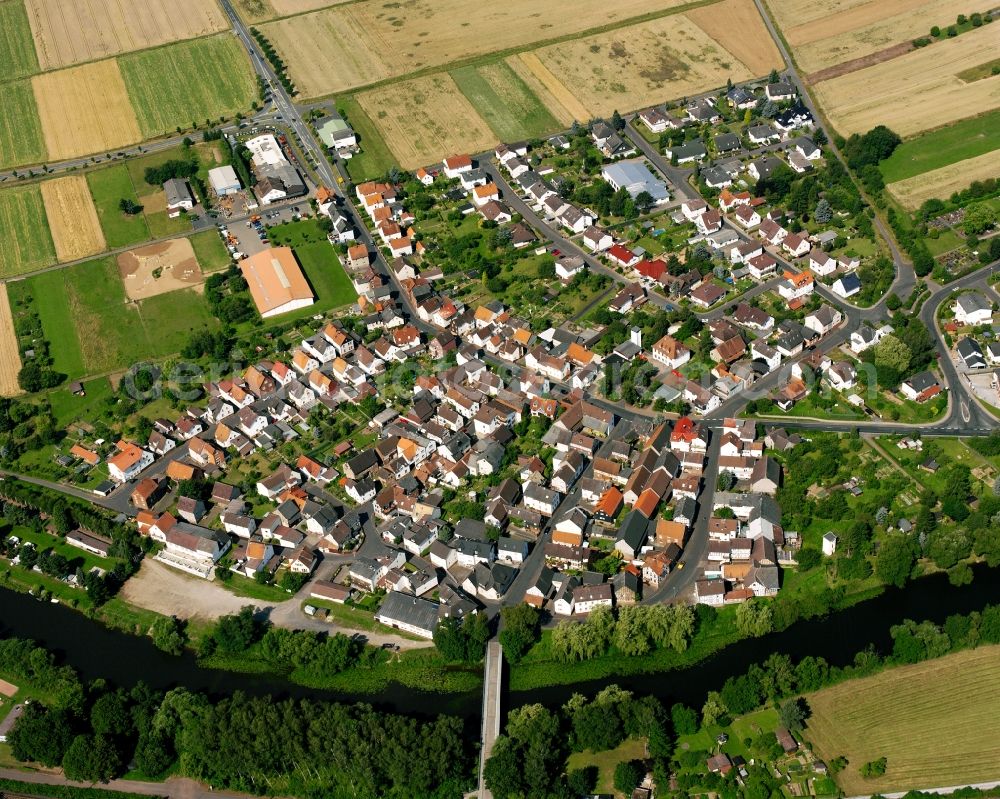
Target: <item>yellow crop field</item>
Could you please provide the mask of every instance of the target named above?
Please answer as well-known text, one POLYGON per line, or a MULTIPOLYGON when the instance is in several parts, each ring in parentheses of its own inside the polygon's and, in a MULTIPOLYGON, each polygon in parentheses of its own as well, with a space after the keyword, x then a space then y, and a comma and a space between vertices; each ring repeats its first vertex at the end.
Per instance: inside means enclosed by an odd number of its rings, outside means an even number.
POLYGON ((508 63, 536 94, 554 116, 562 123, 568 126, 575 120, 584 121, 589 118, 590 113, 564 84, 545 67, 534 53, 521 53, 507 58, 508 63))
POLYGON ((835 128, 843 135, 864 132, 879 124, 884 124, 905 137, 980 113, 986 109, 1000 107, 1000 76, 993 76, 967 84, 956 76, 960 73, 996 57, 997 39, 994 23, 956 37, 818 84, 815 88, 816 96, 835 128))
POLYGON ((358 101, 379 130, 388 146, 404 168, 411 169, 436 162, 451 154, 480 152, 497 144, 497 138, 488 125, 478 114, 448 74, 436 75, 395 83, 355 95, 358 101))
POLYGON ((730 52, 736 55, 754 75, 765 75, 775 68, 780 69, 784 67, 783 60, 752 0, 723 0, 717 3, 688 11, 685 15, 689 18, 711 38, 730 52))
POLYGON ((967 188, 974 181, 1000 177, 1000 149, 892 183, 887 186, 888 191, 908 210, 915 210, 927 199, 936 198, 945 200, 953 193, 967 188))
POLYGON ((818 755, 829 763, 833 757, 846 756, 849 765, 835 778, 846 795, 864 795, 952 785, 967 785, 1000 778, 1000 646, 986 646, 913 665, 893 668, 872 677, 847 681, 805 697, 811 711, 805 735, 818 755), (860 766, 885 756, 888 762, 884 776, 865 779, 860 774, 860 766))
POLYGON ((142 141, 142 135, 117 63, 112 59, 39 75, 32 78, 32 84, 49 158, 58 160, 110 150, 142 141))
POLYGON ((899 0, 839 0, 825 0, 821 3, 811 0, 765 0, 767 6, 783 31, 787 32, 797 26, 803 26, 818 19, 836 14, 844 14, 857 7, 862 6, 870 7, 874 10, 880 6, 891 5, 899 0))
POLYGON ((564 86, 570 89, 591 117, 607 115, 617 108, 623 111, 646 106, 655 101, 695 94, 724 85, 729 77, 736 83, 756 77, 739 58, 712 39, 695 23, 683 15, 672 15, 644 23, 549 46, 534 51, 541 62, 564 86))
POLYGON ((75 260, 99 253, 106 249, 106 244, 91 194, 85 176, 70 176, 42 182, 40 188, 58 260, 63 262, 75 260))
POLYGON ((270 4, 278 16, 284 16, 302 13, 341 4, 350 0, 270 0, 270 4))
MULTIPOLYGON (((535 0, 511 0, 503 4, 484 4, 471 0, 411 0, 404 6, 384 0, 362 0, 268 23, 260 27, 282 56, 299 91, 308 97, 330 94, 489 53, 528 46, 551 39, 579 33, 683 5, 684 0, 620 0, 612 5, 596 0, 575 0, 570 10, 562 3, 540 3, 535 0)), ((271 0, 277 8, 282 0, 271 0)))
POLYGON ((39 63, 43 70, 53 69, 77 63, 105 58, 121 53, 216 32, 230 27, 220 5, 210 0, 88 0, 25 0, 39 63))
POLYGON ((971 14, 982 6, 973 0, 892 0, 875 6, 866 4, 842 13, 837 13, 789 30, 786 34, 795 51, 795 57, 800 67, 807 73, 815 72, 844 62, 869 55, 927 34, 933 25, 943 26, 954 21, 958 14, 971 14))
POLYGON ((7 287, 5 283, 0 283, 0 396, 9 397, 20 393, 17 377, 21 367, 19 347, 8 297, 7 287))

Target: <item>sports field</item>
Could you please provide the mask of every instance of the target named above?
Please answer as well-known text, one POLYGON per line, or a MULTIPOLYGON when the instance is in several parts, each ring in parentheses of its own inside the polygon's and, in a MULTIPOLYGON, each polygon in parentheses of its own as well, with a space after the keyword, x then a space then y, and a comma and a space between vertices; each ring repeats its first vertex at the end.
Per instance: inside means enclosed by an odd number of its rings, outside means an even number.
POLYGON ((958 162, 964 159, 976 157, 1000 148, 1000 110, 995 110, 977 117, 964 120, 905 141, 897 147, 890 158, 880 163, 879 167, 886 182, 890 183, 908 178, 958 162))
POLYGON ((815 72, 840 63, 869 55, 890 47, 928 34, 931 27, 937 25, 944 27, 955 21, 957 15, 983 10, 981 4, 973 0, 881 0, 877 3, 865 3, 844 11, 834 11, 804 24, 785 30, 786 39, 793 48, 798 65, 807 73, 815 72))
POLYGON ((846 756, 850 764, 836 777, 841 788, 849 795, 971 784, 1000 778, 1000 646, 987 646, 910 666, 894 668, 872 677, 848 681, 805 697, 812 712, 805 735, 819 756, 829 763, 833 757, 846 756), (861 765, 886 756, 888 769, 883 777, 864 779, 858 774, 861 765))
POLYGON ((982 155, 955 163, 895 182, 886 185, 888 190, 907 210, 916 210, 925 200, 933 198, 947 200, 952 193, 967 188, 972 182, 1000 177, 1000 148, 982 155))
POLYGON ((61 160, 115 149, 138 142, 143 138, 117 63, 111 59, 38 75, 31 79, 48 154, 50 160, 61 160))
POLYGON ((16 334, 11 311, 6 284, 0 282, 0 396, 7 397, 16 395, 20 390, 17 380, 21 365, 18 340, 16 334))
POLYGON ((1000 107, 1000 75, 968 83, 956 77, 959 73, 996 57, 997 35, 994 23, 881 63, 817 84, 814 91, 835 129, 842 135, 864 132, 879 124, 884 124, 905 137, 976 115, 985 110, 1000 107))
POLYGON ((504 61, 480 66, 471 66, 453 70, 450 74, 462 92, 489 125, 500 140, 509 141, 538 137, 559 130, 560 124, 527 85, 504 61))
POLYGON ((412 0, 404 6, 377 0, 363 0, 264 24, 260 28, 285 59, 295 85, 307 97, 336 93, 425 69, 621 23, 650 13, 661 13, 683 4, 683 0, 622 0, 610 5, 599 0, 576 0, 571 8, 559 3, 540 3, 535 0, 511 0, 505 4, 484 4, 471 0, 412 0))
POLYGON ((174 131, 177 126, 184 127, 249 109, 257 94, 257 87, 246 51, 232 35, 223 34, 123 56, 119 59, 122 75, 143 136, 147 138, 174 131))
POLYGON ((217 3, 203 0, 75 0, 24 0, 42 69, 47 70, 110 57, 121 53, 212 33, 228 27, 227 19, 217 3))
POLYGON ((27 164, 38 164, 46 159, 46 152, 37 108, 30 80, 24 79, 2 84, 3 100, 0 104, 0 167, 12 167, 27 164))
POLYGON ((87 173, 87 180, 105 239, 108 247, 114 249, 150 239, 150 233, 143 212, 130 217, 120 211, 119 204, 121 199, 129 199, 138 203, 138 198, 126 164, 118 164, 87 173))
POLYGON ((48 227, 41 191, 37 185, 26 185, 0 190, 0 279, 22 274, 55 264, 55 251, 48 227))
POLYGON ((402 167, 409 169, 433 163, 452 153, 479 152, 496 145, 497 137, 461 92, 453 79, 447 74, 435 75, 394 83, 358 94, 357 100, 376 126, 402 167))
POLYGON ((50 343, 55 368, 74 378, 126 368, 141 360, 162 357, 179 351, 192 330, 216 324, 202 295, 189 289, 159 295, 137 302, 128 302, 115 259, 110 257, 97 259, 66 269, 45 273, 30 279, 28 288, 35 301, 45 334, 50 343))
POLYGON ((32 34, 23 0, 3 0, 0 4, 0 75, 4 80, 33 75, 40 69, 32 38, 32 34))
POLYGON ((648 105, 653 100, 691 95, 725 84, 727 77, 738 83, 756 76, 737 57, 712 39, 696 24, 684 15, 671 15, 640 24, 544 47, 534 52, 542 64, 587 110, 590 117, 607 115, 616 109, 624 111, 648 105))
POLYGON ((106 243, 85 176, 69 176, 41 182, 40 187, 49 226, 58 260, 63 262, 76 260, 99 253, 106 249, 106 243))

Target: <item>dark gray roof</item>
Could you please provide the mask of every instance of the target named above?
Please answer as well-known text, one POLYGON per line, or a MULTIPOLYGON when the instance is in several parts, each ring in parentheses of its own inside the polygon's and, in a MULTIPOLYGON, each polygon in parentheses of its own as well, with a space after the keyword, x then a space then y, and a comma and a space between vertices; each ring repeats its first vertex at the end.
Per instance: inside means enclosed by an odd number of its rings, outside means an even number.
POLYGON ((378 611, 377 617, 381 620, 406 624, 432 633, 437 628, 439 607, 437 603, 398 592, 392 591, 386 597, 378 611))

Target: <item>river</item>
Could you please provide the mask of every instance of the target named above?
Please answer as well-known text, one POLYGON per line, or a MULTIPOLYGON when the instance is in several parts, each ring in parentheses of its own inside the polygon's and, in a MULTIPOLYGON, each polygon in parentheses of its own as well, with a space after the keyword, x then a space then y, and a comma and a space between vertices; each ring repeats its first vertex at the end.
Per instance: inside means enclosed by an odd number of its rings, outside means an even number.
MULTIPOLYGON (((822 656, 832 665, 842 666, 851 663, 856 652, 871 646, 884 653, 892 649, 889 628, 907 618, 943 622, 948 615, 979 610, 985 605, 1000 603, 1000 568, 991 569, 981 565, 974 568, 974 583, 959 587, 950 586, 944 573, 909 582, 904 589, 889 589, 880 596, 823 618, 797 623, 781 632, 736 643, 694 666, 669 672, 610 678, 507 694, 505 705, 508 709, 535 702, 558 707, 576 691, 590 696, 612 682, 641 694, 654 694, 668 704, 679 701, 699 708, 709 690, 717 690, 728 677, 744 673, 750 663, 763 661, 770 653, 782 653, 797 659, 807 655, 822 656)), ((427 694, 394 683, 378 695, 360 695, 306 688, 274 676, 241 674, 200 667, 191 653, 176 657, 157 650, 149 639, 114 631, 65 606, 38 601, 7 589, 0 589, 0 634, 32 638, 57 654, 86 680, 102 678, 126 688, 141 680, 160 690, 181 686, 219 696, 241 691, 253 695, 367 702, 383 709, 418 715, 449 713, 472 719, 479 718, 482 700, 479 692, 447 695, 427 694)))

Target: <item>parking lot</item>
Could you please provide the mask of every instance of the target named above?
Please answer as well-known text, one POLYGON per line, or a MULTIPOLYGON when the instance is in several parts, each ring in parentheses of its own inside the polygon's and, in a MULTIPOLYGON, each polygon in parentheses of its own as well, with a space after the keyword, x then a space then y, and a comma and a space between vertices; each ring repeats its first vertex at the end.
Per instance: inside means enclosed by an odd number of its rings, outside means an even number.
POLYGON ((301 197, 280 206, 274 205, 260 207, 249 220, 227 223, 228 233, 238 240, 237 250, 250 257, 270 246, 267 236, 267 228, 294 220, 300 216, 294 209, 298 209, 302 216, 310 216, 312 212, 308 197, 301 197))

